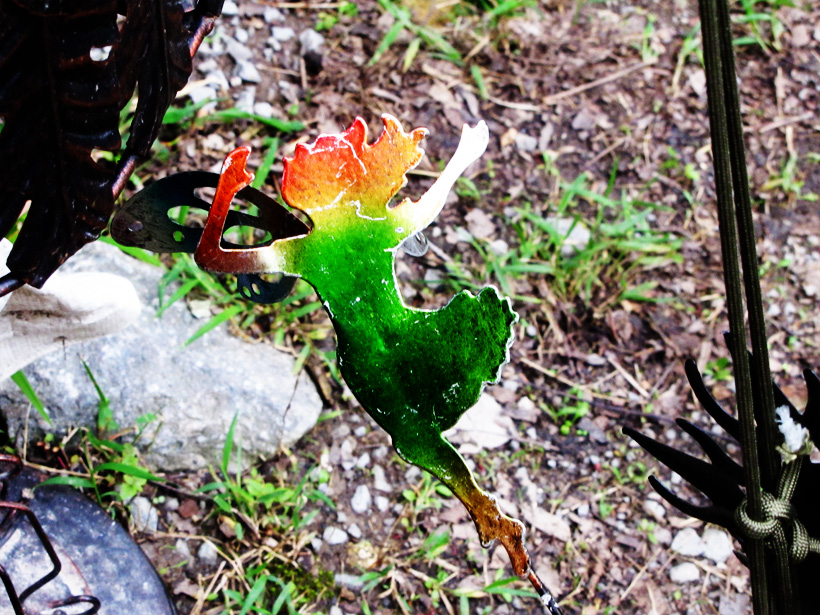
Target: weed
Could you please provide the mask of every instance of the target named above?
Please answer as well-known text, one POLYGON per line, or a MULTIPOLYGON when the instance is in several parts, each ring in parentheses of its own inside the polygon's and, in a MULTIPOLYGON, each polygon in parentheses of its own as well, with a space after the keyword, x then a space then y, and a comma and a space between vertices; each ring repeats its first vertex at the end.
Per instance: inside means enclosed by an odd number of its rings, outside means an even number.
POLYGON ((50 426, 52 423, 47 410, 34 389, 28 380, 24 372, 21 370, 12 375, 11 379, 29 401, 31 405, 50 426))
MULTIPOLYGON (((318 509, 304 514, 304 507, 310 502, 321 502, 335 510, 335 505, 323 492, 309 484, 311 472, 306 473, 296 486, 277 485, 265 480, 253 466, 245 476, 240 472, 231 472, 229 466, 234 454, 234 436, 237 417, 235 417, 227 433, 220 467, 221 479, 208 483, 199 489, 199 493, 212 493, 213 500, 219 512, 228 516, 235 530, 237 540, 241 541, 244 536, 243 524, 257 536, 266 529, 279 531, 286 530, 295 532, 309 524, 317 514, 318 509)), ((241 462, 239 449, 237 449, 237 463, 241 462)))
MULTIPOLYGON (((804 181, 799 178, 798 164, 799 160, 797 156, 792 154, 788 158, 782 165, 779 174, 770 178, 760 189, 764 192, 778 190, 782 192, 786 197, 786 204, 792 206, 799 200, 814 202, 820 200, 820 196, 812 192, 803 193, 804 181)), ((812 160, 812 156, 807 156, 807 160, 812 160)))
POLYGON ((614 175, 603 193, 591 191, 586 173, 569 183, 561 182, 561 192, 556 204, 545 211, 537 211, 529 204, 514 209, 515 215, 509 218, 509 223, 515 231, 519 244, 498 249, 488 240, 478 240, 461 230, 462 239, 472 244, 479 258, 472 266, 457 258, 445 264, 455 291, 464 288, 478 289, 488 282, 496 283, 504 293, 519 301, 530 301, 534 298, 515 295, 514 280, 535 276, 546 276, 558 300, 571 303, 579 299, 599 312, 607 307, 625 300, 652 302, 660 301, 653 292, 657 282, 632 283, 638 273, 682 261, 679 251, 682 241, 668 233, 655 230, 651 223, 662 207, 622 194, 617 199, 611 196, 614 175), (581 213, 583 203, 594 210, 585 218, 581 213))
POLYGON ((404 55, 403 70, 408 70, 420 48, 422 42, 436 50, 445 59, 458 66, 463 64, 461 54, 442 36, 433 28, 416 24, 412 19, 410 11, 389 0, 377 0, 383 9, 394 18, 394 22, 378 46, 374 54, 366 65, 371 66, 378 62, 386 52, 398 38, 405 29, 414 36, 404 55))
POLYGON ((122 436, 135 430, 121 430, 113 417, 109 400, 96 380, 89 366, 83 361, 84 368, 98 395, 97 437, 86 429, 80 447, 80 452, 72 456, 71 461, 72 465, 82 464, 85 470, 85 475, 55 476, 41 484, 62 484, 92 490, 99 505, 103 506, 109 503, 128 502, 141 493, 148 481, 164 482, 164 479, 154 475, 142 464, 134 444, 142 435, 145 428, 158 417, 149 413, 138 419, 136 434, 132 442, 118 442, 122 436), (97 463, 100 458, 103 462, 97 463))
POLYGON ((710 378, 715 382, 725 382, 733 379, 730 361, 727 357, 720 357, 712 361, 708 361, 703 371, 703 377, 710 378))
POLYGON ((318 32, 331 30, 337 23, 344 18, 352 18, 358 16, 358 7, 354 2, 344 1, 338 7, 336 13, 321 11, 318 13, 317 22, 314 29, 318 32))
POLYGON ((732 40, 735 46, 750 45, 757 45, 767 52, 774 50, 779 51, 781 47, 781 37, 786 29, 776 14, 777 9, 783 6, 793 6, 792 0, 740 0, 740 7, 744 10, 742 14, 733 16, 734 23, 747 25, 749 29, 749 34, 732 40))
POLYGON ((405 500, 412 504, 415 514, 431 509, 440 510, 444 504, 442 498, 452 498, 453 494, 448 487, 441 483, 426 471, 422 471, 422 479, 414 488, 404 490, 402 494, 405 500))
MULTIPOLYGON (((308 470, 296 486, 277 484, 265 479, 255 467, 245 472, 232 472, 229 467, 232 460, 241 461, 239 449, 234 447, 235 417, 227 433, 220 466, 220 478, 199 488, 199 493, 212 494, 216 513, 224 527, 233 528, 237 542, 245 541, 245 530, 250 531, 256 543, 261 536, 285 535, 301 544, 315 534, 304 535, 303 529, 312 522, 319 510, 304 510, 310 502, 320 502, 335 510, 335 504, 311 482, 322 480, 322 473, 308 470)), ((227 609, 238 608, 240 613, 295 613, 302 605, 314 602, 323 594, 335 591, 332 574, 322 571, 316 577, 290 561, 278 551, 265 547, 255 547, 234 562, 233 571, 243 571, 239 578, 231 575, 230 586, 221 591, 221 600, 227 609)))
MULTIPOLYGON (((581 399, 582 392, 575 388, 569 390, 563 404, 557 408, 553 408, 549 406, 544 406, 545 410, 555 424, 560 425, 559 430, 562 435, 569 435, 580 419, 589 414, 591 407, 590 403, 581 399)), ((585 435, 584 430, 578 430, 578 435, 585 435)))

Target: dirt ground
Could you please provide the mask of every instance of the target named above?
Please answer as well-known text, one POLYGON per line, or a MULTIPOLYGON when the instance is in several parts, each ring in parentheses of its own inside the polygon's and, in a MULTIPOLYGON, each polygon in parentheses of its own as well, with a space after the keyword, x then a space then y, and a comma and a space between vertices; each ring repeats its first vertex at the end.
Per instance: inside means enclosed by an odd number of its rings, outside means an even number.
MULTIPOLYGON (((402 255, 398 271, 407 302, 419 306, 441 306, 454 294, 454 269, 475 285, 499 282, 475 245, 521 250, 519 209, 552 216, 565 184, 586 173, 589 190, 602 195, 612 178, 613 193, 661 206, 648 219, 653 231, 680 242, 678 263, 669 258, 616 275, 604 266, 587 296, 557 292, 549 275, 509 277, 521 321, 501 385, 486 389, 513 422, 495 448, 465 447, 482 486, 498 495, 504 509, 528 523, 528 544, 538 570, 569 613, 749 614, 747 571, 733 554, 722 563, 672 550, 670 541, 686 527, 702 533, 703 525, 664 505, 644 481, 653 473, 688 497, 696 497, 620 433, 630 425, 681 449, 696 450, 673 423, 683 416, 711 430, 709 419, 694 403, 683 372, 683 359, 694 358, 702 370, 727 354, 721 336, 727 327, 708 135, 704 74, 695 54, 682 52, 698 22, 696 3, 689 0, 526 3, 499 18, 452 4, 438 9, 420 1, 412 6, 414 21, 447 40, 463 59, 461 65, 446 58, 441 48, 405 29, 376 63, 369 62, 396 19, 376 1, 356 0, 356 14, 342 3, 242 2, 235 15, 225 15, 197 58, 190 93, 218 69, 229 79, 217 108, 231 108, 252 86, 256 110, 305 124, 304 130, 282 135, 248 120, 168 129, 168 160, 137 172, 143 182, 172 170, 213 169, 237 142, 254 145, 251 168, 261 163, 264 137, 278 134, 281 146, 265 190, 277 190, 282 156, 319 134, 338 132, 359 115, 369 123, 371 138, 380 133, 379 115, 390 112, 407 128, 427 126, 426 157, 403 192, 417 198, 455 149, 461 125, 484 119, 492 132, 489 150, 427 234, 433 248, 421 258, 402 255), (230 38, 250 49, 260 81, 242 81, 235 58, 223 50, 230 38), (327 23, 319 49, 305 53, 298 34, 327 23), (693 562, 699 574, 689 583, 672 582, 669 572, 683 562, 693 562), (622 284, 646 287, 647 302, 622 297, 622 284), (292 37, 272 43, 272 27, 293 29, 292 37), (554 413, 567 406, 580 408, 576 423, 554 413), (406 51, 419 44, 418 51, 405 71, 406 51)), ((259 465, 261 475, 284 475, 295 484, 317 463, 329 472, 326 492, 337 508, 312 500, 301 513, 317 512, 310 524, 290 533, 258 537, 286 563, 319 578, 323 570, 336 575, 336 583, 304 608, 305 612, 347 612, 400 613, 462 613, 455 589, 473 589, 468 611, 499 615, 537 612, 537 600, 485 591, 498 576, 512 576, 503 549, 482 550, 464 509, 395 455, 386 436, 332 378, 326 366, 313 356, 305 367, 320 387, 331 414, 294 447, 259 465), (364 515, 353 512, 350 499, 361 485, 388 502, 364 515), (442 529, 453 537, 444 551, 422 557, 425 539, 442 529), (358 526, 343 545, 321 540, 328 525, 347 529, 358 526), (372 587, 361 588, 361 574, 386 571, 372 587)), ((801 197, 820 192, 820 7, 774 9, 759 1, 783 29, 761 26, 765 43, 738 46, 738 64, 752 194, 758 197, 759 244, 774 377, 799 408, 806 401, 801 370, 818 367, 820 219, 816 202, 801 197)), ((154 487, 155 493, 180 505, 161 507, 160 533, 138 538, 163 574, 181 613, 220 613, 222 608, 206 599, 231 581, 225 570, 253 564, 252 554, 204 500, 154 487), (179 551, 180 539, 195 554, 206 536, 227 557, 208 561, 179 551)), ((708 379, 716 397, 732 408, 731 382, 714 366, 708 379)), ((192 490, 210 480, 204 475, 169 476, 192 490)), ((594 203, 583 198, 569 215, 594 216, 594 203)), ((737 36, 749 35, 749 26, 737 24, 737 36)))

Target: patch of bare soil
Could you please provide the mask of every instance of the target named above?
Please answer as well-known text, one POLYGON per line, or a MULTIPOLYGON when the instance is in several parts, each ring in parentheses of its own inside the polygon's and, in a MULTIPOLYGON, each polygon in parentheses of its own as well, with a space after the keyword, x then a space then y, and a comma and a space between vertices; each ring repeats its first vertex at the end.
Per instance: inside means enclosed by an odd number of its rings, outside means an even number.
MULTIPOLYGON (((473 284, 499 283, 474 244, 514 253, 527 241, 515 231, 516 209, 528 207, 542 218, 554 214, 565 183, 586 172, 590 190, 602 195, 612 177, 612 192, 662 206, 649 219, 654 231, 681 240, 680 262, 640 268, 616 279, 605 268, 588 295, 571 297, 556 292, 551 275, 510 277, 522 326, 500 385, 487 390, 511 420, 498 446, 467 454, 483 487, 498 494, 504 509, 529 523, 528 543, 539 571, 570 613, 748 613, 747 571, 733 554, 719 563, 702 556, 684 556, 670 544, 685 527, 703 534, 703 525, 664 505, 644 481, 654 473, 689 497, 696 497, 620 434, 623 425, 635 426, 677 448, 695 450, 673 424, 679 416, 712 428, 690 395, 681 362, 691 356, 707 371, 716 397, 732 408, 731 384, 714 362, 727 354, 722 341, 726 320, 709 148, 704 75, 695 53, 682 53, 699 21, 695 2, 543 2, 496 21, 457 6, 428 24, 465 58, 461 67, 425 40, 405 71, 402 64, 416 36, 406 29, 376 64, 367 64, 395 20, 374 1, 356 0, 357 15, 340 14, 338 4, 243 2, 235 16, 225 16, 197 61, 196 81, 223 72, 230 84, 220 108, 251 97, 254 110, 304 122, 303 132, 281 135, 281 155, 322 132, 337 132, 361 115, 377 136, 382 112, 393 114, 407 127, 427 126, 426 158, 403 191, 418 197, 454 150, 462 124, 484 119, 491 129, 491 148, 427 234, 433 248, 421 259, 403 255, 398 269, 404 294, 413 305, 440 306, 453 295, 452 270, 467 271, 473 284), (229 40, 242 42, 259 72, 259 83, 241 80, 229 40), (298 36, 329 16, 336 19, 319 49, 305 53, 298 36), (647 300, 619 299, 624 279, 633 287, 652 281, 647 300), (673 582, 669 573, 685 561, 695 565, 690 582, 673 582), (570 406, 588 412, 575 424, 555 413, 570 406)), ((372 613, 462 613, 457 590, 473 590, 469 611, 499 615, 537 611, 537 600, 485 591, 500 569, 510 575, 503 549, 482 550, 459 502, 431 491, 419 473, 399 460, 386 437, 315 359, 308 363, 331 408, 346 412, 321 423, 291 451, 281 452, 261 467, 262 475, 285 476, 295 485, 314 464, 329 472, 325 490, 337 508, 311 501, 300 514, 318 511, 312 522, 295 532, 238 539, 209 502, 159 489, 171 504, 161 510, 161 532, 140 538, 168 582, 181 613, 221 613, 206 597, 239 580, 225 571, 255 565, 248 544, 279 551, 286 565, 317 575, 329 570, 338 582, 314 601, 307 612, 360 613, 365 601, 372 613), (443 529, 452 537, 444 551, 425 557, 424 540, 443 529), (365 514, 352 511, 351 498, 365 485, 372 498, 365 514), (378 583, 363 590, 358 576, 387 569, 378 583), (217 546, 221 554, 213 559, 196 555, 205 540, 217 546), (331 545, 326 527, 345 532, 344 543, 331 545)), ((775 378, 799 408, 806 397, 800 370, 818 367, 820 221, 816 204, 801 197, 820 190, 820 91, 820 9, 781 8, 775 13, 783 28, 779 46, 744 45, 737 50, 752 192, 759 196, 760 251, 775 378)), ((152 177, 174 170, 211 169, 239 142, 255 146, 251 166, 260 164, 269 130, 258 123, 239 121, 227 124, 209 122, 176 134, 166 164, 153 166, 152 177)), ((571 215, 594 216, 594 203, 581 198, 571 215)), ((172 477, 193 489, 211 479, 193 476, 172 477)), ((282 160, 278 157, 266 189, 275 192, 282 160)), ((424 6, 416 8, 416 23, 426 23, 424 6)))

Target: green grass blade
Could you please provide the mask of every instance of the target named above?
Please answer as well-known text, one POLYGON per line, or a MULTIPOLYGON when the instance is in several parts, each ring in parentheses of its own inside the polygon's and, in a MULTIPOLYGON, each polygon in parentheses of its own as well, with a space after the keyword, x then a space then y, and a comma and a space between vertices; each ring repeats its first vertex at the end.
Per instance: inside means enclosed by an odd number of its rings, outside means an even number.
POLYGON ((44 405, 34 390, 23 371, 22 370, 15 373, 11 376, 11 379, 17 386, 29 401, 38 413, 49 425, 53 424, 44 405))
POLYGON ((257 189, 261 189, 264 185, 271 168, 278 152, 280 142, 276 136, 265 140, 264 145, 267 149, 262 162, 256 171, 254 180, 251 185, 257 189))
POLYGON ((228 467, 232 454, 234 443, 234 439, 235 429, 238 418, 238 414, 235 414, 228 431, 222 453, 222 462, 221 467, 223 474, 227 479, 228 476, 228 467))
POLYGON ((489 96, 488 90, 479 66, 474 64, 470 68, 470 72, 472 77, 475 82, 480 95, 483 100, 488 100, 489 96))
POLYGON ((401 21, 397 20, 391 27, 385 35, 371 58, 367 63, 367 67, 372 66, 380 60, 383 55, 395 41, 404 29, 406 25, 401 21))
POLYGON ((121 245, 109 236, 101 236, 99 241, 116 247, 121 251, 126 254, 141 261, 156 267, 164 267, 164 265, 157 255, 144 249, 135 247, 121 245))
POLYGON ((201 283, 195 279, 189 279, 183 284, 165 301, 162 304, 157 311, 155 315, 158 318, 170 307, 177 301, 185 296, 201 283))
POLYGON ((235 316, 244 310, 245 306, 241 304, 236 304, 226 309, 212 317, 208 322, 197 330, 183 345, 184 348, 189 345, 210 331, 214 329, 224 322, 235 316))
POLYGON ((162 482, 166 482, 164 478, 159 477, 141 467, 123 463, 121 462, 107 462, 100 465, 95 468, 95 474, 104 471, 114 471, 141 479, 162 482))
POLYGON ((227 122, 231 122, 240 119, 245 119, 264 124, 282 132, 286 133, 302 131, 305 127, 303 123, 298 121, 286 121, 275 118, 271 118, 233 108, 229 109, 221 110, 215 112, 207 118, 210 119, 227 122))
POLYGON ((96 489, 96 483, 90 479, 76 476, 56 476, 46 480, 39 484, 36 488, 49 485, 67 485, 76 488, 81 488, 96 489))

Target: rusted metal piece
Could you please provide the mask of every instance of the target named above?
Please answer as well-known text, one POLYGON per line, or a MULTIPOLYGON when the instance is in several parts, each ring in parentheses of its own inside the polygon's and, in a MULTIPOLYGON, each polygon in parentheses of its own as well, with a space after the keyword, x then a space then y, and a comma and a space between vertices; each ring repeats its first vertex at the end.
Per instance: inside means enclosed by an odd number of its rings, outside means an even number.
POLYGON ((0 237, 7 235, 26 206, 29 211, 7 262, 10 273, 0 279, 0 297, 27 283, 39 288, 63 262, 85 244, 97 239, 108 223, 118 197, 139 160, 149 155, 166 110, 179 89, 185 85, 192 68, 191 58, 221 12, 223 0, 198 0, 192 9, 188 0, 85 0, 81 2, 30 0, 0 0, 0 69, 7 77, 0 85, 0 115, 4 122, 0 136, 0 237), (119 132, 120 110, 129 102, 137 86, 141 95, 130 129, 130 138, 123 150, 119 132), (123 153, 116 167, 92 157, 93 150, 123 153), (109 54, 104 59, 90 54, 92 50, 109 54))

